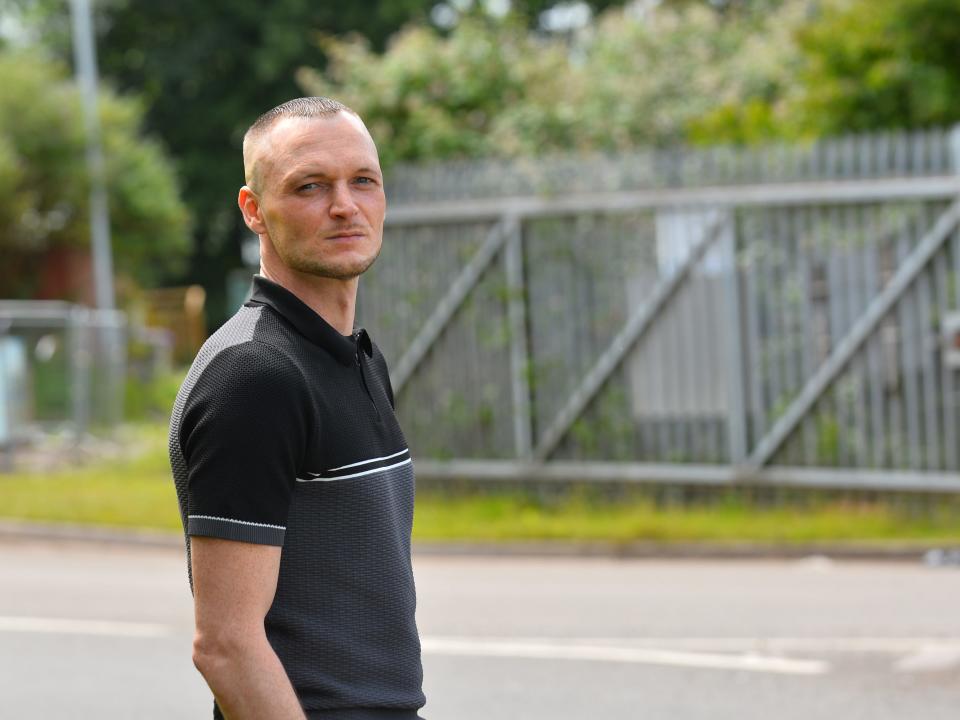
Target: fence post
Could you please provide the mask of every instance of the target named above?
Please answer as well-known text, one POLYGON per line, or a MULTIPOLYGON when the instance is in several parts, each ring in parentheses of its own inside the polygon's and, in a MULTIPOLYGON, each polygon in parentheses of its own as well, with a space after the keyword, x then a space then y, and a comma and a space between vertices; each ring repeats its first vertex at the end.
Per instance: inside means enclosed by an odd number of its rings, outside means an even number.
POLYGON ((514 218, 505 222, 506 242, 504 255, 505 269, 508 288, 508 321, 509 325, 511 380, 513 402, 514 436, 516 456, 522 461, 528 460, 532 454, 530 392, 528 372, 529 358, 527 335, 526 306, 527 302, 523 262, 522 225, 518 219, 514 218))
POLYGON ((950 168, 953 174, 960 175, 960 123, 953 126, 949 134, 950 168))
POLYGON ((721 239, 721 245, 726 271, 726 299, 727 321, 726 347, 728 379, 728 446, 731 466, 736 467, 747 457, 747 438, 744 393, 744 369, 742 323, 740 300, 739 268, 737 259, 736 234, 733 214, 735 210, 726 210, 728 215, 721 239))
POLYGON ((100 351, 104 353, 104 364, 110 368, 109 375, 105 380, 106 406, 104 416, 104 420, 112 433, 123 422, 126 375, 127 345, 126 337, 128 326, 125 315, 120 311, 113 310, 99 313, 102 318, 100 328, 101 336, 104 340, 100 351))
POLYGON ((70 349, 69 353, 72 411, 75 439, 78 444, 82 442, 88 428, 90 411, 90 374, 89 311, 75 304, 69 308, 67 317, 70 349))
POLYGON ((14 469, 15 461, 15 441, 14 416, 11 400, 12 390, 8 385, 10 378, 6 365, 6 349, 3 342, 7 336, 11 324, 10 320, 0 320, 0 402, 4 403, 4 407, 0 409, 0 451, 0 472, 10 472, 14 469))

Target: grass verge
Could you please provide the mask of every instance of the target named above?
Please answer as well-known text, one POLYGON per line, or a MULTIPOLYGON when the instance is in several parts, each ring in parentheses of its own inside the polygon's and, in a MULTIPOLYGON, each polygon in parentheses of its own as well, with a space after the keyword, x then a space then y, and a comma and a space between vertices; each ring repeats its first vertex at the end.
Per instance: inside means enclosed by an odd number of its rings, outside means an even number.
POLYGON ((643 497, 619 502, 585 500, 576 496, 560 502, 545 505, 521 494, 447 499, 426 496, 417 500, 415 539, 442 540, 466 539, 490 541, 535 540, 600 541, 619 543, 642 542, 800 544, 831 543, 926 544, 951 544, 960 540, 957 523, 935 517, 905 518, 889 506, 859 507, 837 504, 802 510, 789 507, 758 509, 736 500, 712 507, 658 507, 654 501, 643 497))
POLYGON ((0 476, 0 518, 158 530, 182 531, 175 491, 170 473, 164 437, 165 429, 158 426, 139 426, 125 430, 129 440, 138 450, 135 457, 96 462, 81 467, 49 472, 19 472, 0 476))
MULTIPOLYGON (((927 512, 910 511, 891 503, 820 502, 803 509, 790 505, 759 508, 740 497, 726 497, 708 507, 695 505, 663 507, 650 496, 629 493, 616 501, 577 491, 547 499, 516 490, 458 494, 429 491, 418 493, 414 537, 417 541, 490 541, 557 540, 625 543, 638 541, 791 544, 818 543, 892 543, 947 544, 960 542, 957 503, 927 505, 927 512)), ((165 448, 165 427, 141 426, 130 432, 143 451, 133 458, 98 462, 81 468, 48 473, 20 473, 0 476, 0 518, 180 532, 181 526, 165 448)))

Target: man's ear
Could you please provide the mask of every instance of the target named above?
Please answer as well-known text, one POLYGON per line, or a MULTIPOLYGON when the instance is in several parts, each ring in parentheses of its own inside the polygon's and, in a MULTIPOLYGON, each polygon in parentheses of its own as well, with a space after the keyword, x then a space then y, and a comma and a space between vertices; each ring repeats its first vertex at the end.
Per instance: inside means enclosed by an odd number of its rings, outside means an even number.
POLYGON ((253 232, 259 235, 266 234, 266 228, 262 217, 259 199, 257 196, 248 186, 244 185, 240 190, 238 196, 238 204, 246 224, 253 232))

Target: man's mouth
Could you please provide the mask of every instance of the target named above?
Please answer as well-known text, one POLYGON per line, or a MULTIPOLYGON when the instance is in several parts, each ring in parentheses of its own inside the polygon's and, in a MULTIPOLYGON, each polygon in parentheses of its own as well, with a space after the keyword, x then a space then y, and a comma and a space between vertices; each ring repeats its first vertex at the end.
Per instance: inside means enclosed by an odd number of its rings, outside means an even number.
POLYGON ((362 238, 365 234, 361 231, 355 230, 353 231, 348 231, 332 234, 326 238, 330 240, 353 240, 362 238))

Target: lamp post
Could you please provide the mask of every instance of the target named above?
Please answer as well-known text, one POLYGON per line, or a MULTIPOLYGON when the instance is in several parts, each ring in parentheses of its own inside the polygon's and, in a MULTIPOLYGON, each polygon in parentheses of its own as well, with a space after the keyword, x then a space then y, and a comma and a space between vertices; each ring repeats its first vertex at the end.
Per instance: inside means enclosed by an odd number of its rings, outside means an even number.
MULTIPOLYGON (((90 224, 94 290, 96 312, 89 314, 98 328, 99 341, 95 350, 84 344, 82 335, 78 337, 79 343, 75 360, 81 370, 74 390, 83 399, 97 398, 105 412, 101 417, 114 426, 122 419, 123 410, 121 384, 125 375, 125 344, 122 337, 123 324, 117 325, 115 310, 115 297, 105 165, 101 144, 98 108, 98 75, 90 0, 70 0, 76 78, 80 90, 86 141, 86 156, 90 179, 90 224), (97 353, 98 360, 93 364, 91 352, 97 353)), ((77 421, 75 430, 79 441, 83 438, 89 418, 84 405, 84 413, 77 421)))
POLYGON ((70 0, 75 67, 77 82, 80 89, 87 143, 86 154, 91 183, 90 194, 90 222, 95 302, 97 308, 107 310, 115 309, 115 302, 109 218, 105 177, 105 167, 100 138, 100 129, 97 105, 97 67, 89 0, 70 0))

